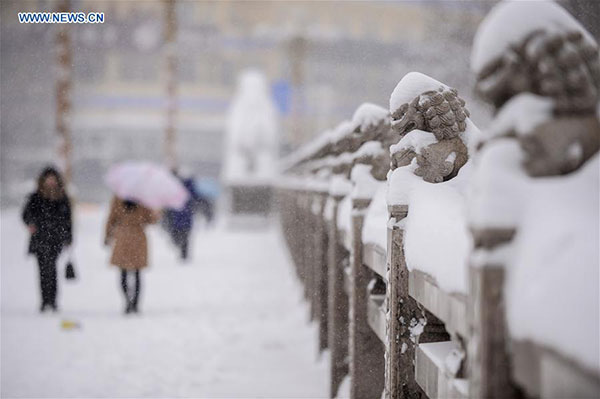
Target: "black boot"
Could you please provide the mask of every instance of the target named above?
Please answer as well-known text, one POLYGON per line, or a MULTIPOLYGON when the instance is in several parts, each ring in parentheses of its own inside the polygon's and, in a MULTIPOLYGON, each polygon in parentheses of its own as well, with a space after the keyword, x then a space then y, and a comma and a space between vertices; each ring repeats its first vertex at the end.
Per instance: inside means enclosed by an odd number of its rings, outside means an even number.
POLYGON ((140 271, 136 270, 134 275, 135 277, 135 288, 131 302, 132 310, 134 313, 138 313, 138 301, 140 292, 141 284, 140 275, 140 271))
POLYGON ((188 259, 188 239, 187 235, 185 235, 181 247, 181 259, 185 261, 188 259))

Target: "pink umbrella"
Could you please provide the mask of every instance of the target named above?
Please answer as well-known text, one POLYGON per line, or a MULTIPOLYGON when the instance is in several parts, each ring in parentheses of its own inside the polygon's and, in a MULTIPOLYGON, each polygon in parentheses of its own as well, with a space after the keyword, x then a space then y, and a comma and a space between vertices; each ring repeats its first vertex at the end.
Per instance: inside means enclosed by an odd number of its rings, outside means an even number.
POLYGON ((185 205, 189 197, 189 193, 182 183, 165 168, 159 165, 148 162, 128 161, 112 166, 105 177, 105 182, 115 195, 123 199, 133 200, 153 209, 159 209, 167 207, 171 208, 180 209, 185 205))

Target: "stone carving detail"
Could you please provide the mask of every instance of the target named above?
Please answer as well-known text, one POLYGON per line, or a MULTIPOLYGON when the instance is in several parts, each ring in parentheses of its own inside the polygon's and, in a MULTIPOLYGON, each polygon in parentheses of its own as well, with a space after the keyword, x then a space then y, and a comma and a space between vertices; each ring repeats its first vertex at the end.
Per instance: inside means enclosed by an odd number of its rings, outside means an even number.
POLYGON ((509 101, 524 93, 531 93, 550 100, 552 104, 551 115, 525 134, 517 134, 512 129, 501 133, 506 136, 516 136, 524 153, 523 167, 530 176, 548 176, 566 174, 577 169, 600 149, 600 126, 596 112, 599 97, 600 79, 600 60, 597 46, 585 38, 582 32, 576 31, 553 33, 539 30, 531 33, 517 45, 513 46, 497 59, 491 62, 478 74, 476 88, 479 94, 499 110, 508 105, 509 101))
POLYGON ((466 162, 468 158, 467 148, 459 138, 456 137, 451 139, 438 142, 423 149, 416 157, 418 166, 414 173, 418 176, 422 177, 425 181, 432 183, 438 183, 452 178, 456 176, 459 170, 466 162))
POLYGON ((391 165, 392 169, 409 165, 415 157, 418 166, 414 173, 428 182, 438 183, 455 177, 468 158, 468 150, 460 135, 466 130, 469 112, 465 107, 465 101, 459 97, 456 89, 444 87, 435 90, 427 91, 413 99, 410 103, 406 103, 399 107, 392 115, 392 124, 394 132, 402 137, 414 130, 421 130, 432 133, 438 141, 417 151, 413 148, 404 148, 392 154, 391 165))
POLYGON ((415 157, 418 167, 414 170, 415 175, 422 177, 426 181, 432 183, 437 183, 448 180, 456 176, 461 167, 468 161, 468 152, 467 148, 460 138, 457 137, 431 144, 418 153, 412 148, 408 148, 395 152, 391 157, 392 169, 409 165, 415 157))
MULTIPOLYGON (((393 135, 391 130, 390 121, 386 118, 378 123, 370 125, 363 130, 358 125, 351 136, 354 141, 353 150, 356 151, 363 144, 370 141, 377 141, 382 143, 382 148, 388 148, 393 142, 393 135)), ((372 165, 371 174, 376 180, 385 181, 390 167, 390 156, 388 151, 383 151, 376 155, 370 154, 358 157, 354 159, 352 166, 358 164, 372 165)))
POLYGON ((415 129, 423 130, 433 133, 438 140, 450 139, 456 137, 466 129, 466 119, 470 116, 469 112, 465 107, 465 101, 459 97, 456 89, 440 87, 438 90, 425 92, 411 101, 410 103, 404 104, 392 114, 393 124, 394 130, 402 136, 407 133, 415 129))
POLYGON ((559 117, 538 125, 534 131, 518 138, 525 155, 523 166, 529 175, 535 177, 567 174, 577 169, 597 152, 600 146, 600 125, 596 116, 592 114, 587 116, 575 117, 559 117))
MULTIPOLYGON (((489 15, 479 29, 474 53, 486 47, 490 42, 511 41, 499 55, 478 64, 476 90, 481 97, 496 108, 497 114, 490 130, 491 139, 483 144, 484 150, 478 156, 479 165, 493 165, 499 170, 513 168, 511 158, 501 159, 508 138, 519 143, 522 155, 513 159, 521 159, 521 167, 530 176, 556 176, 574 171, 597 152, 600 145, 600 127, 596 113, 600 80, 600 63, 597 46, 582 31, 578 31, 571 23, 557 24, 557 20, 570 21, 564 10, 550 2, 532 3, 531 7, 539 7, 539 13, 546 16, 548 28, 533 29, 519 39, 513 37, 503 38, 506 32, 498 27, 509 22, 511 16, 521 12, 516 2, 505 2, 496 7, 503 10, 489 15), (539 104, 545 105, 543 113, 537 114, 539 104), (498 137, 505 137, 500 141, 493 139, 498 137)), ((515 383, 512 354, 506 350, 510 341, 505 309, 504 285, 507 278, 505 264, 492 256, 494 252, 519 239, 518 225, 499 227, 488 221, 486 216, 496 214, 498 210, 494 201, 477 203, 473 199, 472 208, 478 208, 480 214, 471 227, 475 248, 484 266, 471 266, 470 275, 472 294, 470 302, 472 334, 469 346, 470 372, 470 397, 507 398, 537 396, 521 392, 526 387, 515 383)), ((484 173, 479 181, 474 182, 475 190, 486 190, 486 198, 494 198, 496 194, 505 196, 506 201, 520 201, 519 195, 513 197, 507 180, 497 187, 484 181, 484 173)), ((520 183, 517 177, 514 184, 517 191, 520 183)))
POLYGON ((573 31, 553 34, 540 30, 530 33, 519 45, 510 47, 502 56, 487 65, 478 75, 476 89, 481 96, 497 108, 501 107, 510 98, 520 93, 527 92, 554 99, 557 113, 589 112, 595 109, 598 98, 598 87, 600 83, 600 65, 598 59, 598 48, 585 39, 581 32, 573 31))
POLYGON ((400 167, 406 166, 410 165, 412 161, 417 155, 413 148, 407 148, 402 150, 394 152, 391 156, 391 169, 394 170, 400 167))

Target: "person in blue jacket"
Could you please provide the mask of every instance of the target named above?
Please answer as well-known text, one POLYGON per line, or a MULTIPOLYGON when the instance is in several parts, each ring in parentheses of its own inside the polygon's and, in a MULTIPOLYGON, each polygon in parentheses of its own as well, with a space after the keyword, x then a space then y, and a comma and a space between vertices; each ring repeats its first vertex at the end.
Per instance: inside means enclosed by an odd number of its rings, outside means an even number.
POLYGON ((188 191, 190 195, 189 199, 182 209, 178 210, 174 209, 169 209, 165 212, 166 220, 166 226, 174 243, 180 250, 180 258, 187 261, 189 254, 189 241, 190 233, 193 227, 193 220, 196 207, 199 207, 206 217, 209 222, 212 218, 212 207, 209 201, 206 199, 195 190, 193 180, 188 178, 184 178, 177 173, 177 171, 173 171, 174 175, 177 176, 188 191))

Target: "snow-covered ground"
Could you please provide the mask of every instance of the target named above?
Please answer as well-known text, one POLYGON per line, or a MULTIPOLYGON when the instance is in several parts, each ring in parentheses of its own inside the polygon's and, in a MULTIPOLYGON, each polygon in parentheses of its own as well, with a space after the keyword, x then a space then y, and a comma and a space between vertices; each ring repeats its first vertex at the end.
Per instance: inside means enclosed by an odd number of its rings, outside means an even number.
POLYGON ((157 227, 152 227, 149 236, 151 267, 143 273, 140 315, 126 316, 116 268, 108 266, 109 251, 101 245, 106 210, 89 207, 79 209, 76 215, 76 265, 79 276, 74 283, 64 281, 64 262, 59 269, 59 313, 40 315, 37 266, 33 258, 25 256, 27 235, 16 209, 1 212, 1 397, 179 397, 242 398, 265 397, 288 398, 326 398, 328 384, 325 358, 316 359, 316 326, 307 324, 307 309, 280 234, 276 228, 251 231, 217 229, 196 231, 193 239, 192 262, 185 264, 179 262, 167 236, 157 227), (78 328, 64 329, 64 322, 78 323, 78 328))

